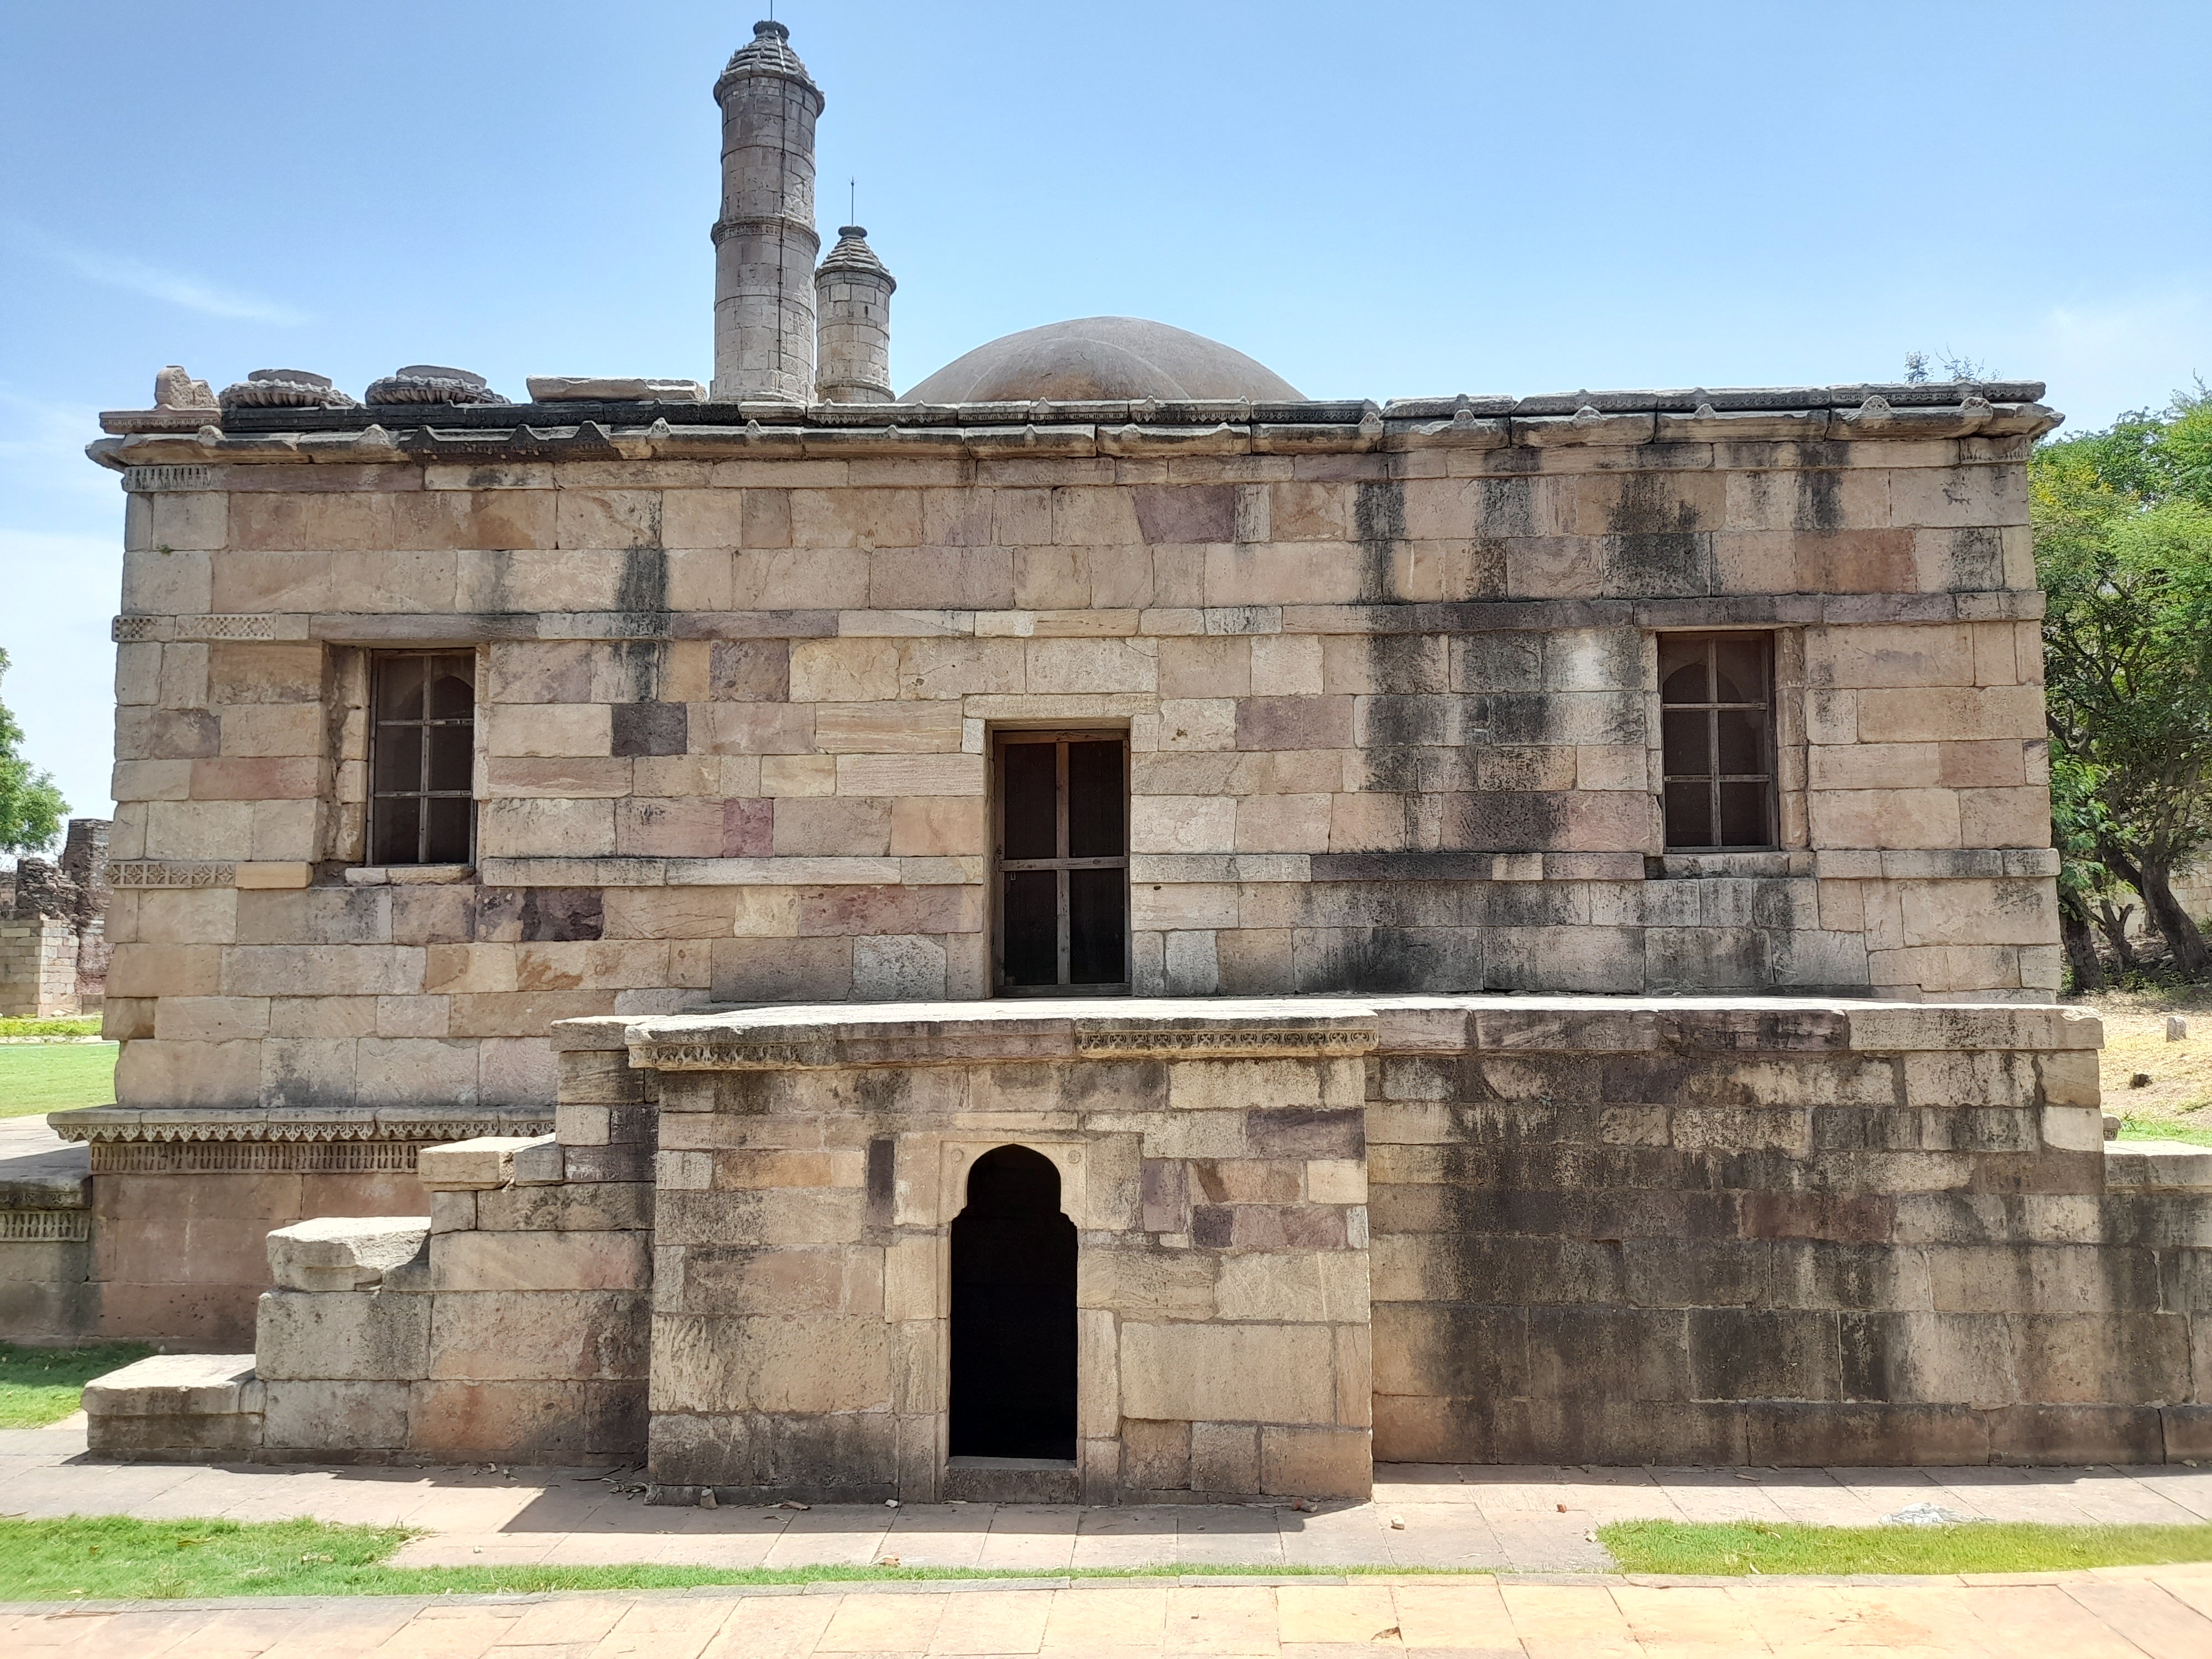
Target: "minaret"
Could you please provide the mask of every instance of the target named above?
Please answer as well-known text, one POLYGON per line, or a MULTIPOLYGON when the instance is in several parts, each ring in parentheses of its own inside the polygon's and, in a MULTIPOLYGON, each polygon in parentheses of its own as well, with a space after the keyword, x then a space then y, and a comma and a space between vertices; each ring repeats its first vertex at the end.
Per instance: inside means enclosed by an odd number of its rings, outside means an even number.
POLYGON ((715 84, 714 95, 723 114, 721 216, 713 229, 716 258, 714 401, 778 400, 804 404, 813 388, 815 343, 813 264, 820 246, 813 222, 814 134, 823 97, 787 44, 788 30, 780 22, 757 22, 752 40, 735 53, 715 84))
POLYGON ((851 224, 839 228, 840 240, 823 260, 814 278, 818 311, 817 400, 827 403, 882 403, 894 400, 889 373, 889 305, 896 283, 867 243, 864 228, 851 224))

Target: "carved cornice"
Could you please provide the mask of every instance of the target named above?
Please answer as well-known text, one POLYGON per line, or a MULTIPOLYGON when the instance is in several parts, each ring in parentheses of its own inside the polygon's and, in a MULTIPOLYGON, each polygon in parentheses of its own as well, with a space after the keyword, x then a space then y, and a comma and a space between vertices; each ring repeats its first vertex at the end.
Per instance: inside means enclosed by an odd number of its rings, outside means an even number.
POLYGON ((162 1110, 119 1107, 95 1108, 53 1115, 50 1121, 53 1132, 65 1140, 95 1144, 404 1142, 436 1144, 489 1135, 541 1134, 551 1130, 551 1108, 532 1107, 462 1113, 416 1114, 402 1110, 299 1111, 275 1109, 228 1111, 218 1109, 162 1110))

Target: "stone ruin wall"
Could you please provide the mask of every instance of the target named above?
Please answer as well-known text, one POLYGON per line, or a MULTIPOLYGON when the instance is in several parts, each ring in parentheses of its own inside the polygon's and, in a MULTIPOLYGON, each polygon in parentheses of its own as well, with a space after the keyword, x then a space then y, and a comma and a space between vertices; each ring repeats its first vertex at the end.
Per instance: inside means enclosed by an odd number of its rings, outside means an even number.
POLYGON ((0 876, 0 1017, 48 1018, 99 1012, 102 1008, 110 951, 104 929, 110 890, 106 878, 109 821, 75 817, 69 821, 64 848, 58 862, 25 855, 13 870, 0 876))

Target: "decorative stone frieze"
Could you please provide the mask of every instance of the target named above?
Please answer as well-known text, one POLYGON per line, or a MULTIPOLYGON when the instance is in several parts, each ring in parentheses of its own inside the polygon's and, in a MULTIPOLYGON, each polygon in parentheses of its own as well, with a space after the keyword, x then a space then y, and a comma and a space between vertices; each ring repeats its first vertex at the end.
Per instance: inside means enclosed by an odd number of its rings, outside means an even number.
POLYGON ((109 865, 109 884, 118 889, 227 887, 234 884, 236 864, 225 860, 125 860, 109 865))
POLYGON ((90 1212, 82 1209, 62 1210, 0 1210, 0 1243, 46 1242, 80 1243, 89 1239, 90 1212))

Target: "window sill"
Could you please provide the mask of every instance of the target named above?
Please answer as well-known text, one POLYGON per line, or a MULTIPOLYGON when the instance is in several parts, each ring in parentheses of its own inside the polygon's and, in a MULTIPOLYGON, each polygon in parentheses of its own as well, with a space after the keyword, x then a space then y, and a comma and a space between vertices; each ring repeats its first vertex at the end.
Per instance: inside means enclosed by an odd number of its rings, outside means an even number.
POLYGON ((1648 863, 1657 867, 1647 870, 1648 878, 1664 879, 1706 878, 1773 878, 1814 875, 1813 854, 1807 849, 1745 849, 1728 851, 1692 852, 1668 852, 1648 863))
POLYGON ((453 884, 473 880, 477 868, 472 865, 422 865, 354 867, 344 870, 343 879, 349 887, 393 884, 453 884))

